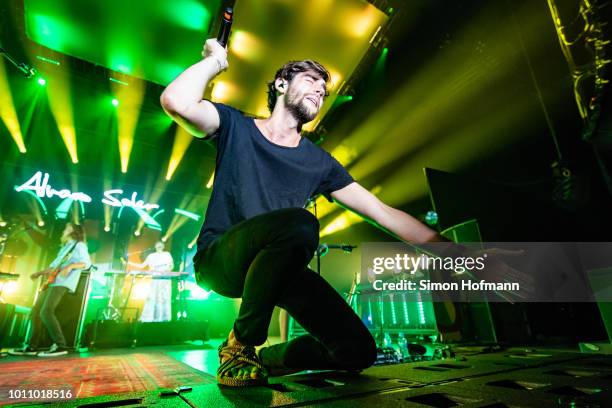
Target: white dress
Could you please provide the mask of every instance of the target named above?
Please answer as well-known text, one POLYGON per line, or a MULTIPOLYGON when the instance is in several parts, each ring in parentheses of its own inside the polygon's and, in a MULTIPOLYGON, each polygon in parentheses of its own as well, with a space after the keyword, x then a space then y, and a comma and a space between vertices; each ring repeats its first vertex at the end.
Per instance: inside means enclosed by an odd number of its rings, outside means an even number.
POLYGON ((153 277, 140 319, 143 322, 150 322, 171 321, 171 303, 172 281, 169 279, 154 279, 156 274, 163 274, 172 270, 173 264, 172 256, 168 251, 150 253, 145 260, 144 265, 148 266, 153 277))

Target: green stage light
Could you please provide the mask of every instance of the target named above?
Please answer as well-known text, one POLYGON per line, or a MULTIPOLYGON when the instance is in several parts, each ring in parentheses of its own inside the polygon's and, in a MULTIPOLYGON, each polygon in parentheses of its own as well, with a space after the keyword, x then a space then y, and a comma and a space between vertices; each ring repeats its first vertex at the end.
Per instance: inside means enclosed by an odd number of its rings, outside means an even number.
POLYGON ((46 84, 46 80, 44 78, 40 77, 39 77, 37 81, 40 86, 45 86, 46 84))
POLYGON ((336 108, 339 106, 344 104, 353 100, 353 96, 351 95, 338 95, 335 99, 333 103, 333 107, 336 108))
POLYGON ((154 215, 153 214, 151 218, 154 219, 159 215, 165 212, 165 210, 163 209, 158 210, 154 215))
POLYGON ((129 84, 127 82, 123 81, 110 77, 109 76, 109 81, 123 85, 128 86, 129 84))
POLYGON ((200 219, 200 215, 181 209, 177 208, 175 208, 175 213, 185 216, 192 219, 196 221, 199 221, 200 219))
POLYGON ((60 62, 55 60, 50 59, 45 57, 39 56, 37 54, 36 58, 44 62, 54 65, 59 66, 60 64, 60 62))
MULTIPOLYGON (((27 194, 28 194, 34 198, 38 203, 42 209, 45 216, 48 212, 46 207, 43 201, 42 200, 37 194, 30 190, 20 190, 22 191, 27 194)), ((19 187, 20 186, 14 186, 14 190, 20 192, 19 187)))
POLYGON ((56 209, 56 217, 60 219, 66 219, 71 207, 74 200, 70 198, 65 198, 58 206, 56 209))
POLYGON ((119 106, 119 100, 117 98, 113 98, 111 101, 112 105, 116 107, 119 106))

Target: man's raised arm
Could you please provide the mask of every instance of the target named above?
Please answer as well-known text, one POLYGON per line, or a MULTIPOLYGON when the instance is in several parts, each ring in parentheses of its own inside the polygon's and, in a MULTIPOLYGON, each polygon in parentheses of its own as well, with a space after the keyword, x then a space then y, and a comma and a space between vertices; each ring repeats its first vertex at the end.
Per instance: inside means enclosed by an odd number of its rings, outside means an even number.
POLYGON ((220 119, 216 108, 208 101, 202 99, 205 89, 213 78, 228 67, 226 49, 219 44, 216 39, 208 39, 205 44, 203 54, 204 59, 188 68, 169 84, 163 92, 160 98, 161 105, 169 116, 190 133, 197 137, 203 137, 216 131, 220 123, 220 119))

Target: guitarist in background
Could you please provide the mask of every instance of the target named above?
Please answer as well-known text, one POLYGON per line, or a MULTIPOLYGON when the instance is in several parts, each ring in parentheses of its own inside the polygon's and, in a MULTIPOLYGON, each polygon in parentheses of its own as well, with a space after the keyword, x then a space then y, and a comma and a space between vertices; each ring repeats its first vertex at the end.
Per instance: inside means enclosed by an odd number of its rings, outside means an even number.
POLYGON ((31 311, 32 333, 29 344, 23 348, 9 351, 11 355, 36 355, 40 357, 53 357, 67 354, 68 350, 63 332, 55 313, 56 308, 65 294, 70 291, 72 294, 76 290, 82 270, 89 268, 91 263, 87 247, 84 241, 84 231, 82 226, 67 222, 61 237, 62 246, 57 256, 47 269, 33 274, 30 278, 35 279, 40 276, 44 277, 45 281, 31 311), (44 351, 37 351, 43 325, 45 326, 53 342, 50 348, 44 351))

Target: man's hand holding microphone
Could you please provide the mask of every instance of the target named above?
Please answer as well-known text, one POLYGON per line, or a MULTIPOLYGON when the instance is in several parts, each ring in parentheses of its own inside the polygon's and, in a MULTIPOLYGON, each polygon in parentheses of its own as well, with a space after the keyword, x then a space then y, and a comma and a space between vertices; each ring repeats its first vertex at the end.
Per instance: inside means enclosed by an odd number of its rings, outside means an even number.
POLYGON ((221 72, 226 70, 229 66, 227 58, 227 49, 219 43, 217 39, 208 39, 205 43, 202 52, 202 57, 206 60, 208 58, 213 59, 217 62, 218 68, 217 74, 221 72))

